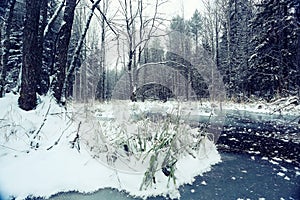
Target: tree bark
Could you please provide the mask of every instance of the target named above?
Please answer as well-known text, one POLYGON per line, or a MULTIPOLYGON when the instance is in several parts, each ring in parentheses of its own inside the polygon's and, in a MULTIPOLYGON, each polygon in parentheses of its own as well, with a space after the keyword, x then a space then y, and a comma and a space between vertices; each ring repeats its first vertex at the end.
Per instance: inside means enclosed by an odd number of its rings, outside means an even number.
POLYGON ((12 24, 13 14, 16 1, 17 0, 11 0, 9 3, 9 9, 7 18, 5 24, 5 29, 3 46, 4 48, 2 62, 3 60, 0 81, 0 98, 5 96, 6 76, 7 76, 8 66, 9 51, 11 47, 10 39, 12 24))
POLYGON ((40 0, 26 0, 26 13, 23 36, 23 41, 22 74, 22 78, 20 96, 18 101, 20 108, 27 111, 35 108, 37 103, 36 90, 36 67, 38 64, 38 60, 36 56, 38 47, 38 30, 39 26, 40 6, 40 0))
MULTIPOLYGON (((296 60, 297 72, 296 76, 298 77, 296 82, 297 93, 299 98, 300 98, 300 31, 297 31, 297 39, 296 44, 297 42, 296 56, 296 60)), ((297 19, 299 23, 300 17, 300 6, 298 6, 296 10, 296 17, 297 15, 296 21, 297 19)))
POLYGON ((43 47, 44 41, 44 31, 47 24, 47 22, 48 0, 41 0, 40 19, 40 24, 38 34, 38 54, 36 55, 38 60, 38 65, 36 66, 37 84, 37 90, 38 94, 43 95, 44 95, 48 92, 49 86, 49 75, 48 71, 43 65, 43 53, 44 45, 43 47))
POLYGON ((58 42, 56 46, 55 65, 54 69, 56 70, 54 77, 52 88, 54 93, 53 94, 55 98, 58 103, 65 102, 63 101, 65 100, 61 99, 62 95, 63 86, 66 75, 66 67, 68 51, 69 43, 70 43, 71 33, 74 17, 74 13, 76 5, 76 0, 66 0, 66 5, 63 17, 63 23, 60 29, 58 36, 58 42))

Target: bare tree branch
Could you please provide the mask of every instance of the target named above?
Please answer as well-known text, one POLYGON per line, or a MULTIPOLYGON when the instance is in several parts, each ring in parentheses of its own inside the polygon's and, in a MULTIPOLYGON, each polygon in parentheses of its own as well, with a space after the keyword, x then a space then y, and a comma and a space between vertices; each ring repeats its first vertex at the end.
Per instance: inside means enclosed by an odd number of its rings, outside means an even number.
POLYGON ((66 91, 67 85, 69 78, 72 74, 73 73, 75 68, 75 64, 79 56, 82 46, 91 22, 92 17, 94 13, 95 8, 96 8, 101 1, 102 0, 97 0, 93 5, 84 30, 82 35, 81 36, 80 40, 78 42, 74 53, 72 58, 70 66, 67 71, 63 86, 62 91, 62 102, 66 101, 65 100, 66 91))
POLYGON ((63 0, 59 6, 56 10, 46 26, 44 30, 44 37, 48 34, 49 30, 49 27, 50 29, 57 18, 58 16, 65 4, 65 0, 63 0))
MULTIPOLYGON (((100 6, 97 4, 96 6, 97 10, 98 10, 105 21, 111 30, 115 35, 119 35, 118 34, 111 25, 109 21, 107 19, 105 15, 101 10, 100 6)), ((93 0, 89 0, 93 3, 96 1, 93 0)))

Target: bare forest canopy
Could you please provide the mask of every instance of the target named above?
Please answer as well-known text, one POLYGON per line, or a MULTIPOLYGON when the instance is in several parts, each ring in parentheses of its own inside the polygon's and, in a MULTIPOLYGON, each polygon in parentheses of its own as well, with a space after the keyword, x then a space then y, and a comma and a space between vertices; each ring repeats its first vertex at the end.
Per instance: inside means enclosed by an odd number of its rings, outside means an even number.
MULTIPOLYGON (((218 0, 202 1, 203 11, 195 10, 191 18, 187 20, 181 15, 170 17, 163 11, 168 0, 60 0, 1 0, 0 5, 0 97, 4 97, 7 92, 19 93, 19 107, 25 110, 33 110, 37 104, 37 96, 49 94, 54 96, 58 103, 63 104, 69 99, 85 102, 96 99, 102 101, 110 100, 114 94, 134 100, 151 98, 165 100, 178 97, 181 82, 182 88, 188 91, 184 95, 186 100, 193 96, 197 98, 208 98, 214 78, 207 78, 206 75, 217 76, 222 80, 228 98, 239 101, 251 98, 262 98, 266 100, 300 94, 300 0, 218 0), (170 69, 163 74, 161 69, 152 71, 150 75, 145 75, 154 68, 141 68, 146 65, 170 69), (143 83, 141 80, 152 76, 156 78, 143 83), (161 77, 165 81, 159 81, 161 77)), ((181 3, 173 0, 172 3, 181 3)))

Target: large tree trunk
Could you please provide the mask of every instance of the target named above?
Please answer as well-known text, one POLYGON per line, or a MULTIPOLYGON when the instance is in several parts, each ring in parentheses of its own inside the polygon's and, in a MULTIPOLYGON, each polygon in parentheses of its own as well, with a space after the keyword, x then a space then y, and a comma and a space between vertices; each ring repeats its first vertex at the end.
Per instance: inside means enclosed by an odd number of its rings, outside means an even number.
MULTIPOLYGON (((297 80, 296 82, 296 87, 298 92, 297 92, 299 99, 300 97, 300 32, 298 29, 297 34, 297 38, 296 42, 297 46, 296 51, 297 52, 296 55, 296 60, 297 72, 296 76, 299 77, 295 79, 297 80)), ((296 17, 297 15, 296 21, 298 21, 299 23, 300 17, 300 6, 299 3, 296 9, 296 17)))
POLYGON ((36 106, 37 101, 36 92, 36 69, 38 64, 38 60, 36 56, 38 47, 38 30, 39 26, 40 6, 40 0, 26 0, 26 17, 24 27, 23 43, 22 72, 22 78, 20 96, 18 101, 20 108, 26 110, 26 111, 34 109, 36 106))
POLYGON ((3 26, 4 22, 0 19, 0 98, 3 97, 4 92, 3 94, 4 89, 3 86, 4 84, 2 83, 4 83, 2 75, 3 71, 3 45, 1 41, 2 41, 3 34, 2 31, 3 26))
POLYGON ((58 103, 64 102, 65 101, 61 99, 62 95, 62 91, 66 74, 66 67, 68 51, 69 44, 71 36, 71 32, 74 18, 74 13, 76 5, 76 0, 66 0, 66 5, 63 18, 63 23, 59 32, 58 39, 57 47, 56 48, 55 65, 54 70, 55 68, 56 72, 53 82, 53 90, 54 94, 53 94, 56 99, 58 103))
POLYGON ((3 47, 4 47, 3 54, 3 60, 0 81, 0 97, 4 97, 6 90, 5 92, 6 80, 6 76, 8 69, 8 65, 9 51, 11 47, 10 39, 12 23, 14 7, 15 7, 16 0, 11 0, 9 3, 9 9, 5 24, 5 29, 3 47))
POLYGON ((43 64, 43 53, 44 35, 44 31, 47 24, 48 1, 49 0, 41 0, 40 19, 40 24, 38 34, 38 54, 36 55, 38 60, 38 64, 36 69, 37 77, 37 90, 38 94, 43 95, 47 93, 49 88, 49 73, 47 69, 43 64))

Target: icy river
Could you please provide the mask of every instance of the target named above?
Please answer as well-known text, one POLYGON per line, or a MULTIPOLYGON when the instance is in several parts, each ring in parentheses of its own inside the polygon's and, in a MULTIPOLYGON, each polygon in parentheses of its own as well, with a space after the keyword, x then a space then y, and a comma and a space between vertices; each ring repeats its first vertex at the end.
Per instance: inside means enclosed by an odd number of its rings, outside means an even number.
MULTIPOLYGON (((218 142, 220 153, 222 158, 222 162, 212 167, 211 171, 195 178, 194 184, 181 186, 180 189, 181 199, 188 200, 213 199, 222 199, 226 200, 239 199, 285 199, 300 200, 300 174, 299 155, 300 151, 299 142, 300 127, 298 121, 297 116, 287 116, 260 114, 248 112, 227 112, 224 128, 218 142)), ((51 200, 76 199, 81 200, 138 199, 130 196, 124 192, 120 192, 112 189, 105 189, 91 194, 83 194, 72 192, 58 194, 49 199, 51 200)), ((152 197, 151 199, 155 200, 166 199, 166 197, 152 197)))
MULTIPOLYGON (((296 166, 285 162, 269 160, 265 157, 246 155, 247 154, 225 153, 221 153, 223 163, 214 166, 210 172, 206 173, 202 176, 197 177, 192 185, 185 185, 180 188, 181 199, 185 200, 189 200, 212 199, 210 200, 219 199, 229 200, 238 199, 293 199, 297 200, 300 199, 300 169, 296 166)), ((86 195, 73 192, 65 193, 56 195, 49 199, 54 200, 65 200, 69 199, 76 200, 123 200, 138 199, 129 196, 125 193, 109 189, 105 189, 92 194, 86 194, 86 195)), ((152 197, 151 200, 160 200, 165 199, 165 197, 152 197)))

